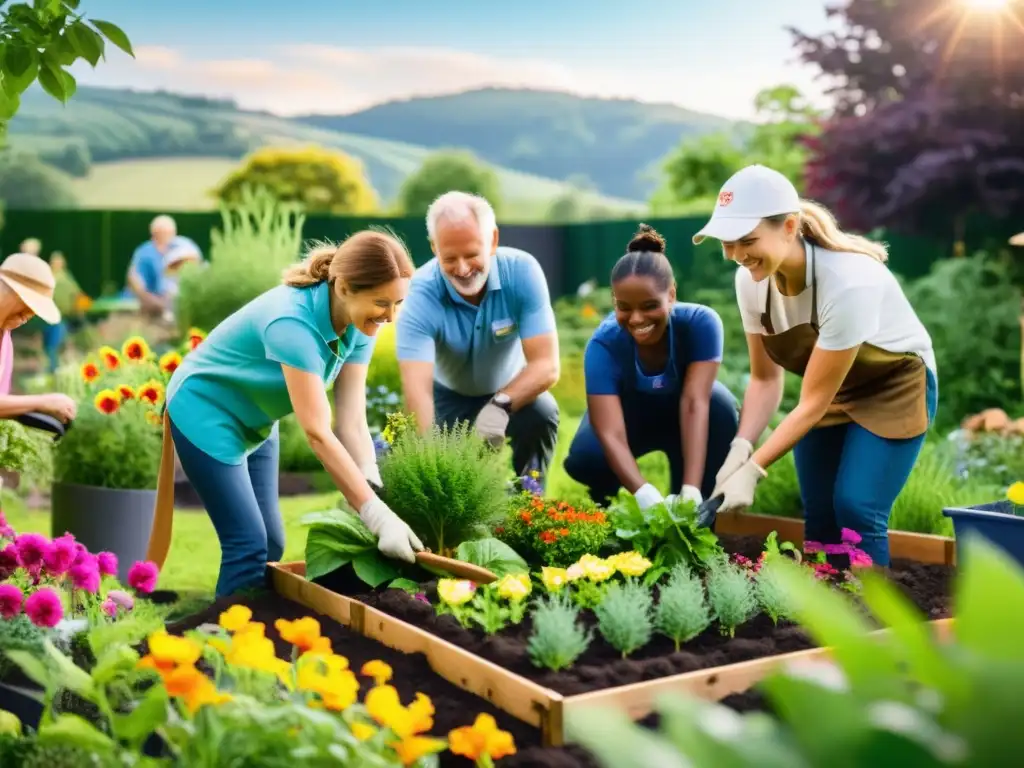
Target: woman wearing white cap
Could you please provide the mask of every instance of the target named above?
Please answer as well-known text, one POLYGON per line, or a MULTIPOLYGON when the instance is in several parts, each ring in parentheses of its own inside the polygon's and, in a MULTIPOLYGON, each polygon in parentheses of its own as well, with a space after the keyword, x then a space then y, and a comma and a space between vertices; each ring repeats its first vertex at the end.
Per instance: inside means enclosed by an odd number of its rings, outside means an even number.
POLYGON ((931 340, 888 267, 886 246, 840 230, 828 210, 802 199, 784 175, 758 164, 740 170, 723 185, 710 221, 693 239, 695 244, 710 236, 722 242, 725 257, 737 263, 736 292, 749 350, 751 375, 743 403, 738 436, 719 474, 713 496, 724 496, 721 511, 750 506, 757 485, 773 462, 793 448, 806 518, 805 538, 826 544, 840 542, 840 528, 850 528, 862 536, 861 548, 879 565, 889 565, 888 520, 893 504, 913 468, 937 405, 937 375, 931 340), (799 403, 756 451, 754 447, 781 402, 784 370, 803 378, 799 403))
POLYGON ((36 316, 51 325, 60 322, 61 314, 53 299, 55 280, 50 266, 38 256, 26 253, 15 253, 6 258, 0 266, 0 330, 3 334, 0 343, 0 418, 12 418, 32 412, 46 413, 66 423, 76 416, 76 403, 72 398, 60 393, 33 395, 9 395, 13 365, 13 349, 9 333, 36 316))

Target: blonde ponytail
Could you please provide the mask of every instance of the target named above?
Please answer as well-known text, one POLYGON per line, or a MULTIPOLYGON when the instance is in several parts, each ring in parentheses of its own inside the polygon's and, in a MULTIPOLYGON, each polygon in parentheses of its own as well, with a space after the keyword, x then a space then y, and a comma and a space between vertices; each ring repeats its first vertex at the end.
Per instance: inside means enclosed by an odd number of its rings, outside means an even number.
POLYGON ((888 260, 887 246, 858 235, 847 233, 840 229, 834 216, 823 206, 807 200, 801 200, 801 233, 804 238, 814 244, 831 251, 856 253, 870 256, 883 264, 888 260))
POLYGON ((308 287, 324 281, 328 279, 331 265, 339 246, 329 243, 315 243, 307 252, 302 262, 288 267, 283 272, 283 283, 292 287, 308 287))

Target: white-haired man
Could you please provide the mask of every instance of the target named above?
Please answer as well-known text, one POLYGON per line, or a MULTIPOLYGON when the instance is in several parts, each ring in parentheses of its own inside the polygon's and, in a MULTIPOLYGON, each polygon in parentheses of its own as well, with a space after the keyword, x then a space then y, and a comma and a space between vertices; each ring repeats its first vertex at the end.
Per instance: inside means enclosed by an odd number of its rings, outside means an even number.
POLYGON ((165 257, 172 248, 187 245, 201 258, 201 253, 197 245, 189 238, 177 235, 176 221, 171 217, 164 214, 154 218, 150 225, 151 239, 140 245, 134 252, 128 268, 125 295, 138 297, 142 310, 161 316, 171 308, 172 298, 167 295, 168 282, 165 277, 165 257))
POLYGON ((426 223, 434 258, 415 272, 405 304, 396 321, 397 353, 406 403, 423 431, 435 424, 451 425, 462 420, 474 423, 476 431, 494 446, 511 438, 513 467, 521 475, 533 469, 545 474, 556 447, 559 415, 557 403, 549 392, 559 377, 558 338, 546 278, 534 256, 521 250, 500 246, 494 210, 484 198, 453 190, 441 196, 428 209, 426 223))

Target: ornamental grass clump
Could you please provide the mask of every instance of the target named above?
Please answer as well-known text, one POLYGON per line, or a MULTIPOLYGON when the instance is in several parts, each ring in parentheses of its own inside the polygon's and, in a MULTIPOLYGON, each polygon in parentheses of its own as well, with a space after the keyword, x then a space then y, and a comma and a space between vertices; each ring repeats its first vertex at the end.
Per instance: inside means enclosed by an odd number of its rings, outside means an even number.
POLYGON ((594 610, 598 623, 598 629, 604 639, 625 657, 648 643, 653 633, 652 607, 653 601, 650 588, 636 581, 628 581, 623 583, 617 582, 609 586, 602 601, 594 610))
POLYGON ((754 577, 754 590, 757 601, 762 611, 776 624, 781 619, 790 617, 792 612, 791 598, 783 582, 778 577, 779 569, 770 562, 760 568, 754 577))
POLYGON ((533 665, 557 671, 569 667, 586 651, 592 640, 592 631, 584 629, 579 621, 580 611, 565 592, 546 594, 538 600, 531 615, 532 621, 532 632, 527 644, 527 649, 533 665))
POLYGON ((710 606, 715 617, 718 621, 723 634, 734 637, 736 628, 752 618, 756 614, 758 606, 754 591, 754 587, 745 570, 723 558, 713 563, 708 572, 707 587, 710 606))
POLYGON ((399 435, 379 464, 383 486, 382 498, 414 531, 426 547, 437 553, 446 554, 463 542, 486 534, 492 524, 504 515, 508 503, 505 489, 509 473, 506 457, 492 449, 464 422, 452 428, 434 427, 423 435, 410 429, 399 435))
POLYGON ((700 578, 681 562, 673 568, 667 581, 661 589, 657 606, 654 615, 654 625, 657 631, 673 640, 677 652, 682 644, 694 638, 708 627, 712 618, 707 602, 704 588, 700 578))

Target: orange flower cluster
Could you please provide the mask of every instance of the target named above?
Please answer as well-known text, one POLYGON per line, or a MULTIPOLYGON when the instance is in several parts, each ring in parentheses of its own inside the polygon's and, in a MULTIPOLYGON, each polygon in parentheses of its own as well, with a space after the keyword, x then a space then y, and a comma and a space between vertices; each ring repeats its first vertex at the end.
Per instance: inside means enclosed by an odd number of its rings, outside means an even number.
MULTIPOLYGON (((551 520, 557 522, 574 523, 578 522, 603 524, 606 520, 605 514, 599 510, 592 512, 581 512, 571 505, 564 501, 560 501, 553 505, 546 504, 543 499, 536 497, 529 503, 531 507, 539 512, 543 512, 551 520)), ((532 513, 527 510, 519 512, 519 518, 528 525, 532 525, 532 513)))
POLYGON ((546 544, 552 544, 560 537, 566 537, 570 535, 570 532, 568 528, 562 528, 560 529, 550 529, 539 534, 539 539, 546 544))

